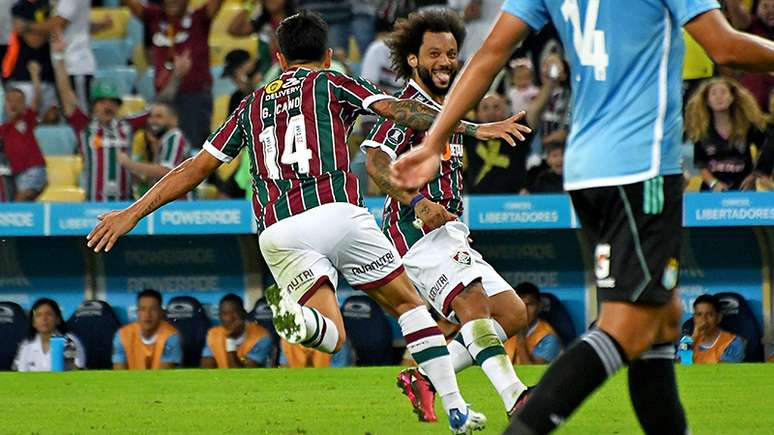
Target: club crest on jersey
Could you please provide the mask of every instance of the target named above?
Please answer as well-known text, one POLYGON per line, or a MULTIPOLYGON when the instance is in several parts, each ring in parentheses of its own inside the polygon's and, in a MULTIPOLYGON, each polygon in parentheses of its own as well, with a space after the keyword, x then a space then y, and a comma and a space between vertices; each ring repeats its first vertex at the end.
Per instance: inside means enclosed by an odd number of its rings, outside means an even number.
POLYGON ((271 94, 275 93, 281 89, 284 82, 282 79, 277 79, 267 85, 266 84, 265 90, 266 94, 272 95, 271 94))
POLYGON ((397 128, 393 128, 389 130, 387 134, 387 141, 393 144, 398 145, 403 142, 404 138, 404 132, 397 128))
POLYGON ((677 285, 679 273, 679 261, 675 258, 670 258, 664 270, 662 278, 662 284, 666 290, 670 290, 674 289, 677 285))
POLYGON ((472 259, 471 255, 467 252, 463 251, 457 251, 455 255, 453 256, 453 260, 458 263, 467 266, 471 266, 472 264, 472 259))

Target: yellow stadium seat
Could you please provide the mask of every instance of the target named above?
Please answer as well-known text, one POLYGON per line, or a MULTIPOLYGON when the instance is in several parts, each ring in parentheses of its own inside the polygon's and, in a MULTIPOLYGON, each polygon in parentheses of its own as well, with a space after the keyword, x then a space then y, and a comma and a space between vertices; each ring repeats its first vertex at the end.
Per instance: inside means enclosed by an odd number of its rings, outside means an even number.
POLYGON ((55 187, 49 186, 43 191, 38 200, 44 202, 82 202, 85 198, 85 194, 84 190, 78 187, 55 187))
POLYGON ((216 36, 228 36, 227 30, 230 24, 235 17, 245 9, 241 5, 232 3, 230 4, 224 4, 212 23, 211 30, 211 35, 216 36))
POLYGON ((216 171, 219 178, 224 181, 231 177, 231 176, 239 167, 243 160, 240 152, 240 154, 230 162, 225 164, 220 165, 216 171))
POLYGON ((102 22, 105 18, 105 16, 109 16, 112 21, 112 26, 100 32, 91 34, 93 39, 122 39, 126 37, 127 29, 127 24, 130 17, 129 9, 125 7, 115 8, 107 8, 96 7, 91 8, 90 17, 91 22, 102 22))
POLYGON ((49 187, 77 187, 79 184, 79 179, 82 168, 82 160, 80 156, 74 156, 66 155, 62 156, 45 156, 49 187))
POLYGON ((123 117, 140 112, 146 109, 146 101, 142 96, 138 95, 122 95, 122 104, 119 111, 119 116, 123 117))
POLYGON ((255 56, 257 51, 258 41, 257 36, 251 36, 243 38, 237 38, 219 35, 221 36, 211 36, 209 40, 210 50, 210 62, 211 66, 223 65, 225 56, 231 51, 237 49, 242 49, 247 51, 251 57, 255 56))
POLYGON ((699 176, 694 176, 689 179, 685 191, 688 192, 699 192, 702 184, 702 178, 699 176))
POLYGON ((211 130, 214 131, 220 127, 229 115, 228 111, 228 107, 230 99, 230 95, 223 95, 216 98, 214 102, 213 109, 213 114, 211 120, 211 130))

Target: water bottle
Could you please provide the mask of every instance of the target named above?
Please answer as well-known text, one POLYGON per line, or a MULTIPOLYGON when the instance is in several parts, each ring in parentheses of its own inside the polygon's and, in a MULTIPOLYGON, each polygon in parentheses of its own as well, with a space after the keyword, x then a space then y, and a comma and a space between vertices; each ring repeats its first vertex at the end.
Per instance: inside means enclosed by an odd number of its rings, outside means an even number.
POLYGON ((66 342, 65 337, 59 336, 52 336, 49 341, 50 350, 49 353, 51 360, 51 372, 60 372, 64 371, 65 365, 64 357, 64 353, 66 342))
POLYGON ((77 352, 74 341, 69 337, 65 337, 66 341, 63 355, 64 359, 65 370, 72 370, 76 368, 75 363, 77 352))
POLYGON ((679 343, 678 352, 681 364, 688 365, 693 364, 693 338, 689 335, 684 335, 681 339, 679 343))

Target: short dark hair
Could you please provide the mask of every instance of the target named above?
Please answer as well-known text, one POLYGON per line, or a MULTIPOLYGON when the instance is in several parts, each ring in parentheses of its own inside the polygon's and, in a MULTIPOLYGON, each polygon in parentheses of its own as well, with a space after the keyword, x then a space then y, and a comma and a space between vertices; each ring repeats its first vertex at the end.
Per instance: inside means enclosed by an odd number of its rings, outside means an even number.
POLYGON ((239 296, 233 293, 228 293, 220 299, 219 304, 220 306, 224 303, 231 303, 235 305, 238 309, 240 313, 243 318, 247 315, 246 311, 244 308, 244 303, 243 299, 239 296))
POLYGON ((29 313, 29 325, 27 338, 31 340, 35 338, 37 332, 34 327, 34 314, 37 309, 44 305, 48 305, 54 312, 60 320, 59 324, 56 326, 56 330, 60 335, 64 335, 68 332, 65 321, 64 321, 61 310, 57 302, 49 298, 40 298, 33 303, 29 313))
POLYGON ((17 92, 21 94, 22 96, 26 98, 26 94, 25 93, 22 89, 17 87, 10 86, 5 89, 5 93, 6 95, 11 93, 13 92, 17 92))
POLYGON ((517 285, 515 289, 517 295, 521 297, 525 296, 530 295, 534 296, 539 299, 540 295, 540 291, 538 287, 534 284, 530 282, 525 281, 517 285))
POLYGON ((161 294, 157 290, 151 289, 144 289, 144 290, 137 294, 137 301, 139 304, 140 299, 146 297, 150 297, 156 299, 160 307, 161 305, 162 307, 162 298, 161 294))
POLYGON ((715 295, 707 294, 703 294, 696 298, 693 304, 694 310, 698 304, 704 303, 712 305, 717 313, 721 313, 721 306, 720 301, 715 295))
POLYGON ((459 47, 463 44, 466 33, 464 23, 456 12, 444 9, 430 9, 417 12, 413 12, 406 18, 397 21, 392 32, 385 42, 390 50, 390 58, 393 68, 402 79, 411 79, 413 68, 408 64, 407 56, 411 54, 418 55, 424 38, 424 34, 428 32, 437 33, 452 33, 459 47))
POLYGON ((565 142, 563 141, 549 141, 551 142, 546 142, 543 144, 546 155, 554 151, 559 150, 564 151, 565 147, 565 142))
POLYGON ((280 53, 291 63, 302 63, 322 60, 326 52, 327 44, 328 26, 318 13, 303 10, 302 11, 283 20, 277 29, 276 34, 280 53))

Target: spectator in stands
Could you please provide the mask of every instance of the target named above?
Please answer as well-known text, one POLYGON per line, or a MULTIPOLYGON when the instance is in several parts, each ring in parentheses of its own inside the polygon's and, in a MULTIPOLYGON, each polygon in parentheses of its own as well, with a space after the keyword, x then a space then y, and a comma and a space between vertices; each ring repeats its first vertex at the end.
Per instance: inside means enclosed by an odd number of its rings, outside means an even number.
POLYGON ((0 135, 5 145, 5 155, 9 163, 14 180, 14 200, 19 202, 35 200, 47 185, 47 177, 46 164, 34 134, 34 130, 37 125, 37 104, 39 100, 41 81, 40 82, 41 66, 35 62, 30 62, 28 66, 33 87, 33 103, 32 107, 27 107, 24 93, 17 88, 8 87, 5 97, 5 121, 0 127, 0 135))
POLYGON ((570 104, 571 92, 568 81, 568 69, 562 57, 557 53, 551 53, 542 61, 540 70, 541 86, 540 90, 529 105, 527 111, 527 124, 539 133, 542 144, 553 142, 565 142, 568 136, 570 121, 570 104))
MULTIPOLYGON (((259 40, 255 71, 261 75, 265 74, 272 64, 277 62, 276 56, 278 49, 275 37, 275 31, 283 19, 295 13, 295 2, 291 0, 260 0, 260 5, 255 7, 256 15, 251 16, 249 10, 245 9, 234 17, 227 30, 232 36, 242 37, 257 33, 259 40)), ((257 83, 261 78, 256 78, 257 83)))
POLYGON ((720 77, 708 80, 699 87, 689 101, 685 113, 686 135, 694 144, 694 164, 699 169, 703 182, 701 191, 755 190, 756 177, 753 173, 753 164, 751 146, 755 144, 763 148, 770 139, 766 133, 766 119, 751 94, 735 80, 720 77))
POLYGON ((145 113, 134 117, 122 118, 117 117, 121 103, 121 99, 117 89, 111 81, 94 81, 91 92, 91 118, 78 107, 77 98, 66 71, 63 56, 66 46, 60 33, 54 33, 52 40, 52 48, 57 57, 54 66, 57 85, 63 112, 67 121, 74 130, 79 142, 79 149, 83 159, 82 183, 86 193, 86 199, 90 201, 104 201, 127 200, 132 198, 131 183, 131 173, 117 161, 119 153, 128 153, 131 148, 133 131, 144 127, 147 117, 145 113))
POLYGON ((460 50, 460 58, 464 61, 469 59, 481 46, 497 16, 501 10, 503 0, 448 0, 448 6, 460 12, 464 20, 466 29, 466 38, 460 50))
POLYGON ((95 58, 91 49, 90 26, 90 0, 56 0, 55 7, 51 21, 52 31, 63 33, 66 49, 64 54, 65 66, 76 95, 78 105, 84 113, 89 111, 89 95, 91 82, 97 66, 95 58))
POLYGON ((527 189, 529 193, 559 193, 564 192, 563 181, 563 167, 565 143, 561 141, 552 141, 543 143, 545 157, 543 163, 539 166, 532 169, 528 174, 528 187, 527 189))
POLYGON ((343 63, 347 56, 349 45, 349 41, 351 34, 351 25, 353 17, 351 0, 297 0, 297 8, 313 11, 320 14, 329 27, 328 38, 328 46, 334 50, 334 55, 336 59, 343 63))
POLYGON ((147 289, 139 293, 137 299, 137 321, 124 326, 116 333, 113 342, 113 353, 112 360, 114 369, 144 370, 149 369, 164 369, 173 368, 181 363, 182 355, 180 340, 177 330, 169 323, 164 320, 164 313, 161 294, 157 290, 147 289))
POLYGON ((510 62, 511 75, 510 73, 511 83, 508 92, 508 97, 511 107, 511 113, 517 113, 527 110, 530 104, 541 90, 534 84, 534 69, 531 61, 527 58, 519 58, 510 62))
POLYGON ((229 101, 228 111, 226 116, 230 115, 238 106, 241 101, 255 89, 256 82, 253 76, 256 66, 255 61, 250 59, 250 54, 246 51, 239 48, 228 53, 225 58, 225 65, 223 70, 222 77, 231 79, 237 89, 232 94, 229 101))
POLYGON ((558 335, 551 325, 538 317, 541 310, 540 292, 537 286, 530 282, 522 282, 515 289, 520 298, 524 301, 527 309, 528 325, 527 329, 521 334, 513 337, 504 343, 507 352, 512 362, 516 364, 539 364, 550 363, 561 352, 562 346, 558 335))
POLYGON ((360 55, 362 57, 368 47, 374 39, 376 35, 377 10, 382 0, 350 0, 353 14, 350 29, 360 55))
POLYGON ((5 153, 5 139, 0 135, 0 203, 5 202, 12 202, 14 199, 15 184, 12 170, 5 153))
POLYGON ((210 328, 207 335, 206 344, 202 355, 201 364, 202 368, 216 368, 267 367, 271 365, 272 350, 272 339, 268 331, 254 322, 248 321, 242 298, 231 293, 224 296, 219 302, 219 317, 221 325, 210 328))
POLYGON ((162 90, 171 78, 176 54, 189 53, 191 61, 191 68, 181 81, 177 92, 172 103, 180 116, 180 127, 196 149, 201 148, 209 133, 213 101, 211 92, 212 80, 209 61, 210 55, 208 40, 211 24, 221 7, 223 0, 209 0, 202 6, 192 11, 187 10, 189 0, 163 0, 162 5, 144 4, 139 0, 126 0, 131 12, 147 26, 152 34, 152 57, 154 68, 154 83, 157 91, 162 90))
MULTIPOLYGON (((743 6, 741 0, 726 0, 726 9, 731 23, 737 28, 770 40, 774 40, 774 0, 759 0, 753 3, 754 10, 750 11, 743 6)), ((742 73, 740 81, 753 95, 761 108, 767 108, 767 102, 774 86, 774 77, 767 73, 742 73)))
MULTIPOLYGON (((11 12, 12 0, 0 0, 0 62, 1 64, 8 47, 8 43, 12 28, 11 12)), ((2 77, 1 73, 0 77, 2 77)))
POLYGON ((693 318, 694 322, 693 341, 693 362, 699 364, 734 363, 743 361, 745 357, 745 339, 723 330, 719 327, 722 317, 720 301, 713 295, 705 294, 698 297, 693 304, 693 318))
MULTIPOLYGON (((507 142, 498 139, 486 141, 480 141, 472 137, 466 137, 463 142, 466 149, 467 162, 466 173, 464 177, 468 193, 519 193, 526 185, 526 162, 528 151, 527 147, 520 145, 512 148, 507 142)), ((478 104, 476 113, 478 122, 483 123, 500 121, 509 117, 507 101, 499 94, 488 94, 478 104)))
POLYGON ((169 103, 157 102, 152 105, 149 111, 144 137, 145 141, 145 149, 143 154, 134 159, 126 152, 120 150, 117 157, 119 164, 133 174, 134 190, 134 197, 139 198, 157 181, 171 170, 179 165, 190 156, 190 146, 183 133, 178 127, 178 116, 175 110, 169 103))
POLYGON ((30 324, 27 339, 20 344, 13 365, 14 370, 23 371, 51 371, 50 340, 52 336, 64 336, 67 341, 65 359, 65 370, 85 368, 86 359, 84 348, 76 336, 68 332, 58 304, 53 299, 41 298, 34 303, 29 313, 30 324))
POLYGON ((361 62, 361 76, 375 84, 383 91, 389 94, 393 94, 399 90, 404 86, 403 82, 399 79, 392 67, 389 55, 389 49, 384 41, 392 29, 392 23, 385 19, 379 18, 376 22, 376 37, 366 49, 361 62))
POLYGON ((32 106, 33 90, 33 85, 27 65, 31 61, 36 61, 41 67, 41 81, 39 109, 41 120, 47 123, 54 122, 58 119, 57 101, 49 42, 51 26, 49 19, 50 15, 51 5, 48 0, 29 1, 25 0, 17 0, 12 7, 13 29, 9 42, 9 46, 2 63, 2 76, 7 81, 7 85, 22 90, 27 98, 27 106, 32 106))

